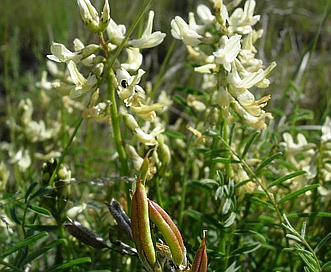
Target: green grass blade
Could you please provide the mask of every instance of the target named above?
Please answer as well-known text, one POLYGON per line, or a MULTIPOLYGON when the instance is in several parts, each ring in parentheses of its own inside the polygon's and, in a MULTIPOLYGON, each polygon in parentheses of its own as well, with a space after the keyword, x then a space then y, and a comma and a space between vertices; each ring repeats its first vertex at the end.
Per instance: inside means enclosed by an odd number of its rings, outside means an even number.
POLYGON ((308 191, 313 190, 319 187, 319 185, 318 184, 314 184, 303 188, 299 190, 294 192, 287 195, 283 198, 278 201, 277 204, 280 204, 296 197, 308 191))
POLYGON ((325 244, 331 239, 331 232, 329 232, 316 246, 314 250, 315 253, 317 253, 324 245, 325 244))
POLYGON ((81 258, 75 259, 63 264, 54 266, 48 269, 47 271, 49 272, 64 271, 64 270, 74 266, 86 263, 90 263, 91 262, 91 258, 89 257, 83 257, 81 258))
POLYGON ((24 265, 32 261, 38 257, 43 254, 47 251, 61 244, 65 244, 66 242, 66 240, 64 239, 60 239, 53 242, 48 244, 49 245, 44 246, 40 249, 34 252, 29 255, 22 261, 22 265, 24 265))
POLYGON ((22 241, 18 243, 14 246, 7 250, 1 254, 1 258, 3 258, 15 252, 24 247, 26 247, 30 245, 32 243, 48 235, 47 232, 42 232, 35 235, 29 237, 22 241))

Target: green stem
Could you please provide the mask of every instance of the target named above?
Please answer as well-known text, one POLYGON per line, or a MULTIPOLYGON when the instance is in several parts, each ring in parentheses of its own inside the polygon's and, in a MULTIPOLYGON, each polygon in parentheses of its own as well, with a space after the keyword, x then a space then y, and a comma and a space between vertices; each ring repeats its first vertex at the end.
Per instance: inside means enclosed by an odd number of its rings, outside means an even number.
POLYGON ((112 127, 114 140, 114 143, 119 156, 119 159, 121 163, 120 172, 122 176, 126 176, 129 175, 128 163, 127 162, 127 157, 122 139, 120 127, 119 117, 117 107, 116 99, 115 94, 115 90, 112 83, 112 74, 110 74, 108 78, 108 82, 109 96, 111 103, 110 110, 112 127))
POLYGON ((49 182, 50 186, 53 186, 53 184, 55 180, 55 178, 65 157, 66 156, 71 145, 73 141, 73 140, 77 133, 80 127, 83 120, 83 118, 80 118, 72 134, 63 151, 58 163, 57 164, 56 168, 53 172, 49 182))

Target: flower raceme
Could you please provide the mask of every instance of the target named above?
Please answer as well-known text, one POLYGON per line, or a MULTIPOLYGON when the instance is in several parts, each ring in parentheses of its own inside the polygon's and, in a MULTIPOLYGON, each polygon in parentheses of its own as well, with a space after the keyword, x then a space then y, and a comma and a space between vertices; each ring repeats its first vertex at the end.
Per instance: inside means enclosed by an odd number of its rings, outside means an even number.
MULTIPOLYGON (((270 81, 266 78, 276 65, 275 62, 265 69, 261 61, 255 57, 257 51, 253 45, 262 34, 262 30, 256 31, 253 27, 260 20, 260 15, 254 15, 254 11, 256 4, 254 0, 247 0, 243 8, 235 8, 232 14, 228 13, 226 6, 222 4, 222 1, 215 0, 211 1, 214 5, 212 11, 206 5, 199 5, 197 9, 197 13, 200 25, 197 23, 193 13, 189 13, 189 21, 188 25, 181 17, 175 17, 171 23, 173 37, 182 41, 187 47, 190 59, 196 62, 195 72, 209 75, 203 77, 204 81, 201 87, 208 86, 205 90, 209 95, 206 97, 214 97, 223 114, 222 118, 228 118, 231 113, 230 108, 245 122, 255 129, 266 129, 265 118, 272 118, 272 115, 262 110, 266 105, 271 96, 267 95, 256 101, 254 95, 249 89, 254 87, 265 88, 269 86, 270 81)), ((205 102, 199 101, 200 104, 205 102)))

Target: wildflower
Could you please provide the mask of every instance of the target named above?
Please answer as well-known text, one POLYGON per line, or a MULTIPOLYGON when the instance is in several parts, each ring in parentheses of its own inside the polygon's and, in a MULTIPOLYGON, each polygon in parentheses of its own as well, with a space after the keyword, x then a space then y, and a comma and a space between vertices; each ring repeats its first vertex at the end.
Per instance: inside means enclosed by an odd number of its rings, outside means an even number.
POLYGON ((140 142, 148 146, 155 146, 158 144, 157 139, 156 137, 164 131, 164 128, 160 125, 162 124, 157 124, 155 128, 149 133, 147 133, 142 130, 133 116, 129 114, 125 114, 124 116, 124 120, 126 124, 128 127, 138 139, 139 141, 140 142))
MULTIPOLYGON (((80 40, 76 39, 75 38, 74 45, 77 51, 73 52, 72 52, 68 49, 62 44, 53 42, 51 46, 51 49, 52 55, 47 55, 48 58, 53 61, 58 62, 68 63, 69 61, 73 61, 76 63, 78 63, 90 56, 94 53, 98 51, 100 48, 99 46, 95 44, 91 44, 85 47, 81 42, 80 40)), ((91 62, 91 60, 88 62, 87 63, 91 62)))
POLYGON ((79 72, 77 68, 75 63, 73 61, 69 61, 68 65, 67 66, 69 71, 70 77, 70 79, 74 85, 70 84, 70 85, 63 82, 56 81, 52 83, 53 87, 58 89, 63 95, 68 95, 72 98, 76 98, 84 94, 90 90, 96 84, 97 80, 95 76, 96 75, 90 75, 86 78, 79 72))
POLYGON ((197 8, 197 13, 198 15, 205 25, 209 25, 213 23, 215 20, 215 16, 213 15, 212 14, 210 10, 206 5, 200 4, 197 8))
POLYGON ((254 12, 255 6, 256 4, 254 0, 247 0, 244 5, 244 9, 240 8, 235 9, 235 10, 232 14, 229 19, 229 31, 230 33, 234 33, 247 34, 252 31, 252 26, 256 24, 260 19, 260 15, 255 15, 254 17, 254 12))
POLYGON ((8 180, 10 175, 10 171, 9 171, 7 166, 6 165, 3 161, 1 161, 0 166, 0 191, 5 190, 6 186, 8 180))
POLYGON ((200 35, 189 25, 181 18, 181 17, 177 16, 171 22, 171 28, 172 26, 171 32, 174 38, 181 40, 183 40, 184 44, 188 45, 195 46, 200 44, 203 37, 200 35))
POLYGON ((85 118, 94 119, 98 121, 107 120, 109 117, 110 113, 110 108, 111 102, 108 100, 104 102, 99 102, 101 103, 97 104, 96 103, 99 97, 99 89, 97 89, 93 94, 89 105, 88 108, 84 108, 83 112, 82 113, 82 117, 85 118))
POLYGON ((125 25, 117 25, 115 21, 114 21, 111 17, 108 25, 106 29, 107 34, 110 41, 111 42, 118 46, 122 41, 125 37, 126 29, 125 25))
POLYGON ((142 63, 143 57, 141 53, 140 52, 139 48, 130 48, 132 47, 126 49, 126 50, 128 57, 126 61, 126 62, 121 64, 121 67, 128 71, 137 71, 140 67, 142 63))
POLYGON ((153 23, 154 13, 153 11, 150 11, 147 25, 140 39, 135 39, 128 42, 129 45, 138 48, 142 49, 145 48, 149 48, 154 47, 160 44, 164 39, 166 35, 167 34, 162 33, 159 31, 152 33, 152 27, 153 23))
POLYGON ((145 99, 145 94, 144 90, 137 84, 139 83, 141 78, 145 72, 141 69, 139 69, 136 75, 132 76, 123 68, 116 70, 116 76, 118 83, 118 89, 117 91, 119 96, 124 102, 127 107, 130 107, 132 104, 145 99))
POLYGON ((105 0, 105 2, 101 16, 99 16, 97 11, 96 10, 90 2, 90 0, 77 0, 77 4, 78 4, 82 20, 87 26, 90 30, 96 33, 102 33, 106 28, 109 22, 110 18, 110 9, 109 5, 108 0, 105 0))
POLYGON ((227 36, 223 35, 220 40, 220 45, 219 49, 215 52, 213 54, 215 57, 215 62, 223 65, 225 70, 228 71, 232 70, 231 69, 231 63, 234 61, 238 54, 241 47, 240 41, 241 37, 241 35, 235 35, 229 38, 227 36))
POLYGON ((331 138, 331 118, 328 116, 327 116, 325 121, 321 129, 322 133, 321 140, 322 142, 326 142, 330 140, 331 138))

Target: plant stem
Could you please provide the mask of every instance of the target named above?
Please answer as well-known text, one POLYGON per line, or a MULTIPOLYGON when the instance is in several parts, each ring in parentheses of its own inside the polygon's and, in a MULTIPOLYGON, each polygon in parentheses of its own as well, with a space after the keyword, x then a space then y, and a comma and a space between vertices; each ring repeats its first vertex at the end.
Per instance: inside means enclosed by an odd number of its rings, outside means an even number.
POLYGON ((121 162, 120 172, 122 176, 126 176, 129 175, 128 163, 127 162, 127 157, 122 139, 120 127, 119 117, 117 107, 116 99, 115 94, 115 90, 112 83, 112 77, 113 75, 111 70, 108 79, 108 83, 109 97, 111 102, 110 109, 112 127, 114 140, 114 143, 119 156, 120 164, 121 162))

